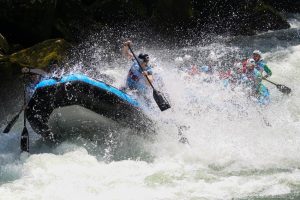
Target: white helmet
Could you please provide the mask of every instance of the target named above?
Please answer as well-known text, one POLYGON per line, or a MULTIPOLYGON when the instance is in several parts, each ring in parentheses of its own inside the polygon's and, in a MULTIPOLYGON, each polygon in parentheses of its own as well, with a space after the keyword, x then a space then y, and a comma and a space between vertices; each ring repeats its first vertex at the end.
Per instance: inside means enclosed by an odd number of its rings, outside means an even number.
POLYGON ((261 58, 262 56, 262 52, 259 50, 255 50, 254 49, 253 54, 256 54, 260 56, 261 58))
POLYGON ((243 64, 240 62, 236 62, 238 63, 234 63, 234 68, 238 69, 242 69, 243 68, 243 64))
POLYGON ((189 60, 191 59, 191 56, 186 54, 187 55, 184 55, 183 59, 188 61, 189 60))
POLYGON ((176 57, 175 60, 176 63, 179 64, 183 63, 183 61, 184 61, 182 57, 176 57))
POLYGON ((255 60, 251 58, 249 59, 248 59, 246 64, 248 68, 249 67, 255 65, 255 60))

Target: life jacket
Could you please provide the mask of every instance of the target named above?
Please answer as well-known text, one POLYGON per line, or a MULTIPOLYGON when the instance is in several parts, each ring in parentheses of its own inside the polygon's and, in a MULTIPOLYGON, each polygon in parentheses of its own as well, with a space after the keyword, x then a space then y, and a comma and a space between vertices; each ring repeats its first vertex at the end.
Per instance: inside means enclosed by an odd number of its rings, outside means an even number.
POLYGON ((247 71, 247 60, 244 60, 242 63, 242 73, 246 73, 247 71))
POLYGON ((248 70, 248 68, 245 74, 247 78, 251 81, 253 81, 258 78, 260 78, 259 75, 260 77, 260 72, 255 68, 251 71, 248 70))
POLYGON ((128 77, 132 80, 136 82, 140 80, 140 77, 134 74, 132 70, 130 68, 128 75, 128 77))
POLYGON ((189 71, 188 72, 189 75, 196 75, 200 73, 196 65, 192 65, 189 71))
POLYGON ((260 71, 261 72, 265 71, 264 70, 264 66, 267 64, 263 61, 265 60, 260 59, 257 63, 256 61, 256 69, 260 71))
MULTIPOLYGON (((135 89, 140 91, 144 91, 147 90, 147 85, 146 81, 147 81, 142 72, 142 71, 138 65, 138 63, 136 62, 134 62, 131 67, 128 73, 127 80, 127 86, 131 89, 135 89)), ((149 66, 145 66, 147 67, 143 70, 148 72, 148 74, 152 74, 152 68, 149 64, 149 66)))
POLYGON ((222 79, 227 79, 231 77, 232 76, 232 72, 229 68, 229 70, 223 72, 219 72, 219 78, 222 79))

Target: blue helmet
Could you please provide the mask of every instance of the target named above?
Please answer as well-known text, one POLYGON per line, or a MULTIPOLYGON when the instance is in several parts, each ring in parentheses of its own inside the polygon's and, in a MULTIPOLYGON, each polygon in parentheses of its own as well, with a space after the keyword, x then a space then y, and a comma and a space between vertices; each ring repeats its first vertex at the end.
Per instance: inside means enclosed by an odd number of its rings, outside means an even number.
POLYGON ((147 54, 141 54, 143 53, 139 54, 138 59, 139 57, 140 61, 145 62, 149 62, 149 55, 147 54))

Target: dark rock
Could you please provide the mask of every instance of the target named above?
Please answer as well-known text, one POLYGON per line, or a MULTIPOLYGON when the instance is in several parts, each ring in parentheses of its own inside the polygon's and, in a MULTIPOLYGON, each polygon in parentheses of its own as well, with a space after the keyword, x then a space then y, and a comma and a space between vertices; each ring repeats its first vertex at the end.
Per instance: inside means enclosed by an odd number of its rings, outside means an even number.
POLYGON ((10 43, 20 44, 26 47, 34 45, 34 44, 51 38, 62 37, 69 40, 73 40, 81 30, 84 25, 91 24, 91 20, 80 0, 57 1, 39 0, 26 1, 24 0, 13 0, 9 1, 0 1, 0 32, 5 35, 10 43))
POLYGON ((261 31, 276 30, 281 29, 285 29, 290 27, 289 23, 285 20, 281 14, 272 7, 266 4, 258 4, 254 9, 254 11, 251 18, 252 18, 252 23, 250 23, 254 30, 261 31))
POLYGON ((154 11, 154 16, 156 20, 161 22, 162 23, 172 23, 185 22, 189 20, 190 20, 193 15, 192 5, 190 1, 188 0, 175 0, 171 1, 167 0, 159 0, 161 1, 157 1, 154 11))
MULTIPOLYGON (((190 32, 199 32, 241 34, 254 34, 258 31, 263 31, 288 28, 289 26, 285 19, 281 16, 275 8, 282 10, 289 10, 293 8, 278 0, 210 0, 195 1, 189 0, 104 0, 75 0, 61 1, 33 0, 29 1, 21 0, 13 0, 9 1, 1 1, 0 6, 0 32, 5 35, 10 44, 20 44, 27 47, 50 38, 55 38, 60 37, 72 42, 81 42, 84 33, 91 29, 95 31, 94 27, 103 27, 108 24, 110 26, 121 26, 120 32, 126 32, 126 24, 137 22, 144 22, 145 29, 154 27, 157 32, 172 36, 181 32, 182 36, 190 32)), ((296 7, 299 1, 286 0, 296 7)))
POLYGON ((289 25, 282 15, 271 6, 263 3, 257 0, 250 1, 244 0, 238 0, 236 1, 232 0, 224 1, 218 0, 216 1, 203 1, 195 3, 194 7, 195 9, 195 17, 200 20, 200 23, 203 29, 207 29, 210 31, 217 33, 222 33, 227 32, 236 35, 240 34, 245 35, 252 35, 259 31, 263 31, 281 29, 289 28, 289 25))
POLYGON ((265 0, 263 1, 277 9, 279 11, 291 12, 293 13, 300 12, 300 0, 269 0, 265 0))
POLYGON ((97 0, 92 3, 86 8, 89 12, 91 12, 93 17, 98 21, 109 23, 121 21, 128 21, 136 19, 144 20, 146 18, 151 16, 147 16, 147 10, 146 6, 144 2, 148 2, 147 1, 137 0, 127 1, 129 0, 107 0, 105 1, 101 0, 97 0))
POLYGON ((9 1, 1 1, 0 6, 0 32, 6 35, 7 38, 10 43, 15 43, 24 44, 25 46, 32 45, 37 42, 50 38, 51 35, 52 25, 55 18, 55 13, 56 1, 50 1, 42 0, 36 1, 14 0, 9 1))
POLYGON ((0 55, 3 55, 8 53, 9 51, 9 45, 7 41, 4 36, 0 33, 0 55))

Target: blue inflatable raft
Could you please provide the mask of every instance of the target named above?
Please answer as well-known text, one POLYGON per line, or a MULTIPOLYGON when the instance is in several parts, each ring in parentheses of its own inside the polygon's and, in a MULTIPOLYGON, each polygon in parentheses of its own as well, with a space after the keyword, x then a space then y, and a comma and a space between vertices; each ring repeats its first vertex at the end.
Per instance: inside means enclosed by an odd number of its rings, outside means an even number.
POLYGON ((124 92, 101 81, 93 79, 81 74, 71 74, 63 77, 59 80, 51 78, 43 81, 36 85, 34 93, 30 100, 26 109, 26 116, 31 126, 35 132, 46 138, 57 140, 67 137, 80 135, 89 138, 94 137, 103 137, 112 132, 127 129, 143 132, 145 128, 151 126, 151 121, 142 111, 137 101, 129 95, 124 92))

